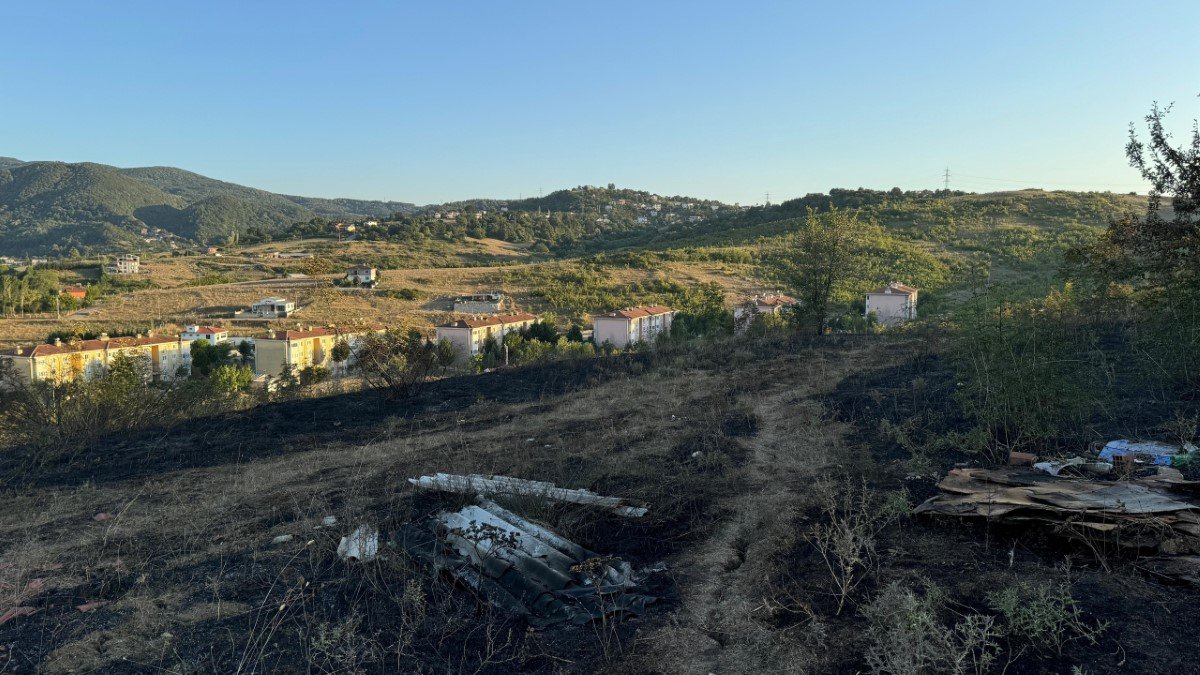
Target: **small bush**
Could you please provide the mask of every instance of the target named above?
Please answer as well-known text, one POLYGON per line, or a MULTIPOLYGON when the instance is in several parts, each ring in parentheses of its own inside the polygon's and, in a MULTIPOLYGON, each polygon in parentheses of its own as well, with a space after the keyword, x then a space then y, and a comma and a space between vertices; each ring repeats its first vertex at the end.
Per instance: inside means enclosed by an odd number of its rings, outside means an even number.
POLYGON ((1070 641, 1082 639, 1094 644, 1106 627, 1104 623, 1093 625, 1084 622, 1082 610, 1071 594, 1069 586, 1064 583, 1029 583, 1004 589, 988 595, 989 605, 1003 616, 1008 634, 1013 638, 1027 641, 1036 648, 1053 651, 1060 655, 1063 648, 1070 641))
POLYGON ((885 499, 865 485, 855 485, 848 482, 839 485, 826 482, 817 485, 817 490, 824 516, 808 533, 807 540, 821 556, 831 576, 833 594, 837 599, 836 614, 840 614, 849 598, 863 580, 877 566, 876 537, 884 528, 909 510, 906 496, 901 492, 892 499, 885 499))
POLYGON ((866 634, 869 644, 865 657, 871 672, 898 675, 926 673, 949 673, 962 674, 987 672, 999 656, 1001 633, 993 617, 971 613, 952 623, 944 620, 941 616, 949 614, 943 593, 935 586, 928 584, 922 596, 897 583, 891 583, 861 610, 869 625, 866 634))

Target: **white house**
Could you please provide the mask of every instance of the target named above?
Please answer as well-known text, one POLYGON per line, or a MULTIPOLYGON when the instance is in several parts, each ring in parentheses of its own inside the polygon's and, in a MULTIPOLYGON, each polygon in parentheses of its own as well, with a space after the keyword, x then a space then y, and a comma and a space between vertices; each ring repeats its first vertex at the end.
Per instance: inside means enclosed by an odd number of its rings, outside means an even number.
POLYGON ((593 339, 598 344, 609 343, 618 348, 624 348, 634 343, 651 341, 658 335, 665 331, 669 331, 671 323, 676 311, 666 306, 640 306, 627 308, 593 316, 593 339))
POLYGON ((473 314, 478 313, 494 313, 502 310, 505 298, 504 294, 499 292, 483 293, 455 296, 452 309, 456 312, 473 314))
POLYGON ((104 272, 111 274, 137 274, 140 270, 140 258, 132 254, 123 254, 117 256, 114 262, 104 266, 104 272))
POLYGON ((796 306, 800 302, 792 297, 777 292, 768 294, 756 296, 734 308, 734 316, 735 326, 740 330, 747 328, 756 316, 769 314, 778 316, 787 307, 796 306))
POLYGON ((875 314, 878 321, 885 325, 892 325, 916 318, 916 310, 918 294, 918 289, 896 282, 891 282, 886 286, 866 293, 865 310, 865 315, 875 314))
POLYGON ((295 311, 295 303, 279 297, 270 297, 257 301, 251 308, 251 313, 257 316, 265 318, 286 318, 295 311))
POLYGON ((195 340, 202 339, 206 340, 211 344, 215 344, 227 342, 229 338, 228 330, 220 327, 210 326, 190 325, 185 327, 184 331, 180 336, 181 340, 189 343, 195 340))
POLYGON ((510 332, 517 331, 530 325, 537 321, 537 316, 526 313, 514 313, 481 318, 463 319, 436 327, 436 337, 438 341, 445 339, 452 343, 463 360, 469 359, 480 352, 489 337, 499 342, 510 332))
POLYGON ((365 266, 356 266, 348 269, 344 280, 349 283, 370 287, 374 285, 378 278, 377 268, 365 266))

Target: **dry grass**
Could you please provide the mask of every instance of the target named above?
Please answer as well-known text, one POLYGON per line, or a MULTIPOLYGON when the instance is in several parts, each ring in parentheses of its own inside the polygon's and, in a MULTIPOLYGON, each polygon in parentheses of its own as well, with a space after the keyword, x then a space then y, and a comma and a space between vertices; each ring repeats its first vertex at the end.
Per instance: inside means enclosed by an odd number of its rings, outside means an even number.
MULTIPOLYGON (((332 283, 337 274, 319 275, 306 279, 271 278, 270 261, 253 257, 259 247, 254 247, 243 257, 148 258, 142 265, 157 287, 104 298, 87 312, 56 319, 51 315, 0 319, 0 346, 40 341, 55 330, 111 331, 152 323, 162 331, 176 331, 191 323, 213 323, 230 326, 235 334, 250 335, 263 330, 269 325, 280 328, 311 324, 378 322, 393 326, 426 330, 452 316, 450 299, 456 294, 499 290, 511 295, 518 309, 540 312, 557 310, 535 296, 529 285, 504 281, 503 267, 491 266, 383 270, 377 290, 334 289, 332 283), (302 307, 292 318, 269 321, 232 319, 233 312, 269 295, 287 297, 302 307), (192 287, 192 281, 214 271, 224 274, 236 283, 192 287), (419 291, 418 301, 389 297, 388 292, 402 289, 419 291)), ((719 263, 668 263, 662 272, 687 285, 714 282, 725 288, 731 304, 764 289, 744 274, 731 272, 719 263)), ((622 284, 653 279, 658 270, 615 268, 608 271, 611 281, 622 284)), ((389 247, 395 245, 367 242, 349 242, 360 247, 389 247)), ((286 249, 302 248, 302 242, 289 242, 286 249)), ((487 244, 492 250, 504 242, 487 244)))
MULTIPOLYGON (((404 478, 434 471, 498 473, 545 480, 646 500, 652 512, 618 548, 633 547, 648 562, 666 556, 683 594, 680 612, 637 638, 621 636, 606 649, 613 670, 647 664, 671 672, 731 671, 756 663, 768 668, 809 653, 806 642, 775 632, 761 620, 763 591, 773 553, 788 542, 788 522, 805 501, 805 484, 838 461, 844 429, 827 421, 814 397, 862 364, 884 357, 870 348, 864 353, 804 350, 763 361, 744 351, 733 351, 717 366, 696 367, 686 358, 667 359, 647 372, 612 379, 574 394, 514 405, 480 402, 464 411, 409 419, 379 419, 367 443, 339 444, 268 458, 78 487, 14 490, 0 499, 0 544, 4 569, 20 570, 16 581, 46 577, 65 604, 107 599, 114 603, 89 615, 66 611, 42 634, 21 633, 27 640, 53 646, 40 666, 47 672, 105 669, 127 661, 148 668, 197 667, 227 669, 245 657, 265 668, 299 656, 285 645, 297 635, 343 635, 320 616, 315 585, 355 576, 332 555, 339 537, 362 521, 386 526, 404 521, 423 508, 404 478), (728 433, 722 420, 756 419, 757 432, 728 433), (320 526, 327 514, 339 518, 337 527, 320 526), (293 535, 289 542, 271 544, 277 535, 293 535), (196 640, 217 642, 202 650, 196 640)), ((527 506, 531 514, 604 553, 617 544, 588 511, 527 506)), ((480 624, 499 660, 512 652, 499 622, 480 624)), ((372 636, 371 649, 396 650, 399 636, 372 636)), ((569 651, 542 658, 564 665, 579 657, 569 651)), ((413 667, 397 652, 392 668, 413 667)), ((466 671, 476 654, 458 654, 466 671)), ((460 602, 451 594, 429 602, 460 602)), ((590 669, 580 661, 569 669, 590 669)), ((521 637, 522 651, 533 645, 521 637)))

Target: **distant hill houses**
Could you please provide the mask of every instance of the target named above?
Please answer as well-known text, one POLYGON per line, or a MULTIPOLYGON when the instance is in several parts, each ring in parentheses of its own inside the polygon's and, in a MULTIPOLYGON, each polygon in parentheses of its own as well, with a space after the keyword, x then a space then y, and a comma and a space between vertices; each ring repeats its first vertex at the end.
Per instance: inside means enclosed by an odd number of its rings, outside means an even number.
POLYGON ((504 307, 506 296, 498 291, 485 293, 467 294, 456 296, 453 300, 453 308, 454 312, 471 314, 482 313, 493 313, 501 311, 504 307))

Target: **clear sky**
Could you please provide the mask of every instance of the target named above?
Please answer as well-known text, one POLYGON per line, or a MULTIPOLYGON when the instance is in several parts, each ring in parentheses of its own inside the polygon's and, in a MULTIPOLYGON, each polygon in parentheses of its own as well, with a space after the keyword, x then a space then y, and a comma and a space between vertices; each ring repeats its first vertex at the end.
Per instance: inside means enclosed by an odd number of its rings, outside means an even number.
POLYGON ((424 2, 62 0, 31 2, 0 0, 0 155, 133 166, 169 165, 282 193, 432 202, 473 197, 513 197, 583 184, 606 184, 751 203, 842 187, 937 188, 948 165, 953 188, 981 191, 1027 187, 1145 191, 1145 186, 1123 160, 1128 122, 1140 120, 1153 101, 1175 101, 1181 132, 1200 114, 1200 2, 1044 2, 602 2, 430 1, 424 2))

